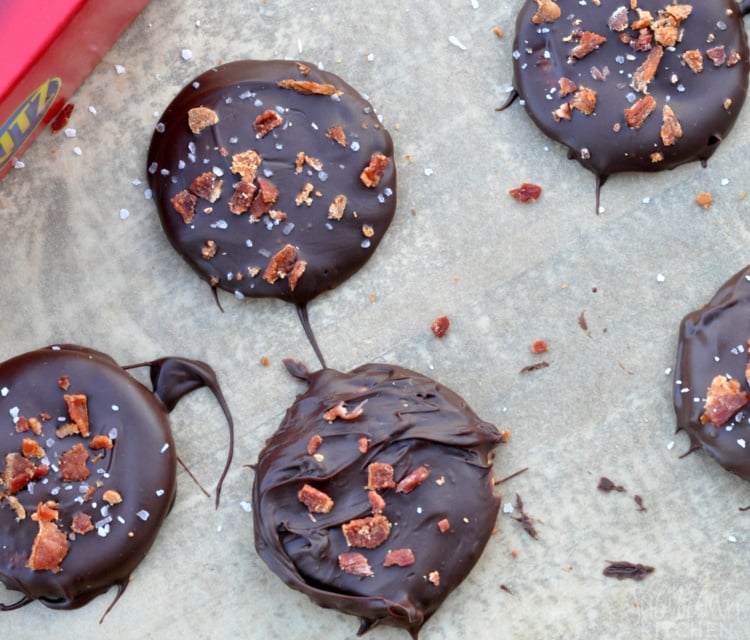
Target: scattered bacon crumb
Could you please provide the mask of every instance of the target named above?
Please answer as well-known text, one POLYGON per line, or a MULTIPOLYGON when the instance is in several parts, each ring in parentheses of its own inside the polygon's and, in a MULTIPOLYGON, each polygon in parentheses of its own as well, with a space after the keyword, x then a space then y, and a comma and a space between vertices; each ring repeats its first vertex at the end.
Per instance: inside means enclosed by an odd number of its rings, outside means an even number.
POLYGON ((559 92, 558 94, 560 98, 563 98, 573 94, 577 90, 577 86, 574 81, 564 76, 562 76, 558 81, 559 88, 559 92))
POLYGON ((656 107, 656 102, 652 95, 646 95, 633 104, 632 106, 624 111, 626 121, 629 126, 636 129, 640 129, 648 116, 653 112, 656 107))
POLYGON ((263 138, 274 129, 282 125, 283 123, 283 119, 278 112, 272 109, 268 109, 256 117, 253 123, 253 128, 256 132, 258 138, 263 138))
POLYGON ((576 59, 581 59, 588 55, 598 48, 602 44, 606 42, 608 38, 589 31, 585 31, 580 34, 579 43, 570 51, 570 57, 576 59))
POLYGON ((71 530, 78 535, 84 535, 94 530, 94 528, 91 517, 87 514, 83 512, 76 512, 73 516, 71 526, 71 530))
POLYGON ((80 434, 84 437, 89 437, 89 421, 87 403, 87 396, 83 394, 65 394, 64 397, 68 410, 71 419, 78 428, 80 434))
POLYGON ((299 207, 305 204, 309 207, 312 203, 312 199, 310 195, 314 189, 314 185, 308 182, 304 184, 302 188, 295 198, 295 204, 299 207))
POLYGON ((4 499, 10 504, 11 508, 15 511, 16 515, 16 521, 19 522, 26 518, 26 511, 21 502, 14 496, 10 495, 0 492, 0 502, 4 499))
POLYGON ((541 196, 542 188, 536 184, 530 183, 522 183, 521 187, 514 188, 509 190, 509 194, 515 199, 523 203, 534 202, 541 196))
POLYGON ((209 260, 215 256, 218 250, 218 247, 215 241, 209 239, 201 249, 201 255, 203 259, 209 260))
POLYGON ((339 555, 338 560, 339 566, 341 570, 347 573, 361 577, 370 577, 374 575, 367 559, 363 554, 356 552, 346 552, 339 555))
POLYGON ((196 134, 208 127, 217 124, 219 120, 218 114, 214 111, 212 109, 201 106, 193 108, 188 111, 188 125, 192 132, 196 134))
POLYGON ((447 532, 450 528, 450 523, 448 519, 446 518, 442 518, 437 524, 439 530, 443 533, 447 532))
POLYGON ((635 90, 644 94, 648 93, 648 86, 655 75, 661 60, 663 56, 664 50, 662 46, 656 45, 649 53, 645 60, 636 70, 633 74, 631 85, 635 90))
POLYGON ((695 49, 686 51, 682 54, 682 58, 690 69, 696 74, 703 72, 703 56, 700 50, 695 49))
POLYGON ((306 483, 298 492, 298 498, 308 509, 309 513, 329 513, 334 506, 334 502, 328 494, 315 488, 306 483))
POLYGON ((608 20, 608 27, 612 30, 618 32, 624 31, 628 25, 628 10, 625 6, 620 6, 611 14, 608 20))
POLYGON ((440 575, 438 571, 437 570, 429 573, 428 577, 428 581, 435 586, 439 586, 440 584, 440 575))
POLYGON ((22 453, 24 457, 42 459, 45 455, 45 451, 34 438, 24 438, 22 441, 22 453))
POLYGON ((726 51, 724 45, 720 45, 707 50, 706 55, 713 63, 715 67, 719 67, 723 65, 726 61, 726 51))
POLYGON ((696 203, 705 209, 709 209, 713 203, 713 198, 709 192, 705 192, 705 191, 698 194, 695 199, 696 203))
POLYGON ((393 488, 397 485, 394 480, 394 470, 391 464, 379 462, 374 462, 368 465, 368 481, 366 489, 371 490, 383 490, 393 488))
POLYGON ((120 504, 122 501, 122 496, 115 490, 110 489, 103 492, 102 499, 110 505, 120 504))
POLYGON ((551 23, 558 19, 561 14, 561 8, 552 0, 535 0, 538 6, 538 9, 531 19, 533 24, 551 23))
POLYGON ((197 197, 192 194, 187 190, 182 190, 170 199, 171 202, 175 210, 182 218, 185 224, 190 224, 193 222, 195 214, 195 208, 198 201, 197 197))
POLYGON ((369 440, 365 437, 363 437, 358 439, 358 450, 363 454, 367 452, 369 447, 369 440))
POLYGON ((336 125, 329 128, 326 135, 333 140, 343 147, 347 147, 347 139, 345 133, 343 129, 340 125, 336 125))
POLYGON ((597 99, 597 95, 596 91, 582 86, 574 95, 572 99, 568 102, 571 109, 575 109, 586 115, 591 115, 595 110, 597 99))
POLYGON ((3 472, 0 476, 0 481, 5 488, 8 494, 12 495, 24 488, 34 477, 34 465, 19 453, 13 452, 5 455, 5 468, 3 472))
POLYGON ((408 548, 402 548, 404 549, 388 550, 384 562, 384 567, 389 567, 393 566, 404 567, 412 566, 415 562, 415 557, 412 549, 408 548))
POLYGON ((396 486, 396 493, 409 493, 422 483, 430 475, 431 471, 422 465, 411 472, 405 477, 400 480, 396 486))
POLYGON ((232 164, 230 168, 231 172, 241 176, 244 181, 251 183, 255 180, 257 170, 261 163, 261 157, 255 150, 248 150, 232 156, 232 164))
POLYGON ((727 67, 732 67, 739 63, 742 59, 741 55, 738 51, 734 50, 728 55, 726 63, 727 67))
POLYGON ((347 409, 343 400, 342 400, 325 412, 323 418, 330 423, 337 419, 341 419, 347 421, 353 421, 360 417, 363 413, 364 401, 352 409, 347 409))
POLYGON ((292 90, 305 95, 326 95, 330 96, 342 93, 334 85, 325 83, 326 84, 309 81, 305 81, 290 79, 285 79, 277 83, 280 88, 292 90))
POLYGON ((370 504, 371 510, 374 515, 382 514, 384 512, 386 505, 384 498, 380 494, 373 490, 368 491, 368 500, 370 504))
POLYGON ((90 476, 90 471, 87 466, 87 462, 89 454, 82 444, 78 443, 60 456, 59 466, 62 479, 69 481, 81 481, 86 479, 90 476))
POLYGON ((261 356, 260 361, 261 366, 267 367, 271 364, 270 363, 269 359, 265 356, 261 356))
POLYGON ((66 375, 61 375, 58 380, 58 385, 63 391, 67 391, 69 389, 70 385, 70 380, 68 376, 66 375))
POLYGON ((223 185, 223 181, 214 172, 210 171, 197 176, 191 183, 189 187, 190 192, 199 197, 209 202, 214 203, 221 195, 223 185))
POLYGON ((275 185, 269 180, 258 176, 257 181, 259 190, 251 206, 251 216, 253 220, 258 220, 271 209, 279 196, 279 192, 275 185))
POLYGON ((58 504, 50 501, 45 504, 39 502, 36 513, 32 515, 32 519, 36 520, 40 526, 34 541, 29 559, 26 566, 35 571, 50 570, 54 573, 61 571, 60 564, 67 555, 69 548, 69 544, 65 535, 53 521, 58 517, 58 504))
POLYGON ((437 338, 441 338, 445 336, 450 328, 450 319, 446 316, 440 316, 433 321, 430 328, 432 332, 437 338))
POLYGON ((371 157, 369 163, 362 171, 360 175, 360 179, 365 186, 372 189, 378 185, 390 163, 390 159, 380 153, 374 153, 371 157))
POLYGON ((746 392, 741 392, 739 382, 734 379, 728 379, 722 375, 715 376, 708 388, 704 408, 704 413, 699 417, 702 424, 710 422, 717 428, 727 423, 750 399, 750 394, 746 392))
POLYGON ((379 514, 370 517, 352 520, 342 525, 342 531, 349 547, 373 549, 378 547, 386 541, 390 532, 391 524, 385 515, 379 514))
POLYGON ((243 179, 236 184, 234 190, 233 194, 228 204, 231 213, 238 215, 248 212, 251 208, 252 204, 257 188, 254 184, 243 179))
POLYGON ((504 33, 500 28, 496 27, 495 26, 492 30, 493 34, 497 36, 498 38, 502 38, 504 37, 504 33))
POLYGON ((672 108, 668 105, 664 105, 662 110, 663 124, 660 133, 662 141, 665 146, 672 146, 683 134, 682 128, 672 108))
POLYGON ((341 220, 345 211, 347 203, 347 197, 342 194, 338 194, 333 200, 328 210, 328 219, 341 220))
POLYGON ((323 438, 319 434, 315 434, 309 439, 307 447, 307 451, 308 455, 314 455, 323 442, 323 438))
POLYGON ((275 283, 280 278, 285 278, 292 270, 297 259, 297 249, 293 245, 287 244, 272 256, 262 277, 271 284, 275 283))
POLYGON ((549 350, 549 346, 547 342, 543 340, 539 339, 533 341, 529 349, 535 354, 539 354, 547 352, 549 350))
POLYGON ((290 290, 294 291, 301 277, 304 273, 306 269, 307 263, 306 261, 297 261, 289 275, 289 282, 290 290))

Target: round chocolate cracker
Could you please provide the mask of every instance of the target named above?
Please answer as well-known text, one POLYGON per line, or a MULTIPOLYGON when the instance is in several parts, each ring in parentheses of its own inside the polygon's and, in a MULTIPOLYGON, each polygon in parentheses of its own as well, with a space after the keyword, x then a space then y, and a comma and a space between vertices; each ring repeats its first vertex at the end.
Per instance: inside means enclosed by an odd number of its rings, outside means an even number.
MULTIPOLYGON (((177 457, 167 415, 182 396, 204 385, 211 389, 223 409, 232 432, 232 420, 211 367, 201 362, 171 357, 137 366, 149 366, 154 390, 149 390, 103 353, 77 346, 68 345, 39 349, 0 363, 0 513, 0 580, 9 590, 21 592, 22 597, 13 604, 0 604, 0 610, 15 609, 36 600, 53 609, 77 609, 114 585, 122 595, 133 571, 150 548, 163 521, 174 503, 177 457)), ((231 443, 224 475, 231 459, 231 443)))
POLYGON ((517 18, 514 48, 514 92, 509 101, 520 95, 531 119, 546 135, 568 147, 569 156, 597 175, 597 203, 599 188, 610 174, 628 171, 660 171, 697 159, 705 163, 732 128, 746 99, 750 59, 742 15, 749 10, 732 0, 675 4, 667 0, 639 0, 635 9, 630 2, 580 2, 576 0, 527 0, 517 18))
POLYGON ((390 224, 396 208, 396 172, 391 138, 369 102, 339 77, 303 62, 243 60, 225 64, 203 73, 181 91, 165 111, 156 128, 148 154, 148 175, 164 230, 173 246, 199 275, 212 285, 245 297, 277 297, 302 307, 321 292, 334 288, 357 271, 370 258, 390 224))
POLYGON ((253 508, 256 550, 265 562, 289 586, 306 594, 317 604, 360 617, 360 634, 381 623, 406 628, 415 639, 422 626, 477 562, 495 526, 500 499, 493 494, 492 451, 504 439, 494 426, 479 419, 460 396, 425 376, 390 364, 366 364, 346 374, 327 368, 311 374, 299 364, 288 362, 289 371, 310 385, 288 410, 277 432, 267 442, 254 469, 253 508))
POLYGON ((727 469, 745 479, 750 480, 750 400, 748 377, 748 341, 750 337, 750 267, 746 267, 726 282, 706 306, 687 315, 681 322, 675 370, 674 404, 677 431, 685 430, 691 440, 691 451, 702 448, 727 469))

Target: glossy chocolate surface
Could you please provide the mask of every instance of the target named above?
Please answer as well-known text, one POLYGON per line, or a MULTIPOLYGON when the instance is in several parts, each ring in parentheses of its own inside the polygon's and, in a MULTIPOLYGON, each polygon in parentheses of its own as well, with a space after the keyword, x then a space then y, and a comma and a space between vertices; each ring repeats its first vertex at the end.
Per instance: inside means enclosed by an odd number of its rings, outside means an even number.
MULTIPOLYGON (((155 385, 153 393, 103 353, 71 344, 26 353, 0 364, 0 466, 5 467, 7 453, 21 452, 22 439, 33 438, 46 451, 43 460, 50 472, 13 495, 25 509, 26 517, 17 521, 17 512, 7 498, 0 500, 0 579, 7 588, 24 594, 18 602, 3 604, 0 609, 13 609, 37 599, 48 607, 62 609, 78 608, 115 585, 122 594, 134 569, 146 555, 175 499, 176 454, 167 414, 181 396, 200 386, 209 386, 221 404, 231 428, 231 418, 211 369, 205 363, 168 357, 142 366, 150 366, 155 385), (39 502, 56 501, 60 514, 56 524, 69 538, 69 550, 57 570, 31 570, 27 565, 39 526, 32 518, 39 502), (74 435, 58 438, 55 430, 71 420, 63 395, 86 394, 91 436, 74 435), (60 455, 79 443, 88 451, 89 478, 79 481, 62 480, 60 469, 60 455), (41 435, 16 431, 16 417, 39 418, 44 414, 41 435), (84 534, 71 535, 72 516, 79 511, 90 516, 94 529, 84 534), (96 435, 109 436, 114 444, 111 449, 92 450, 88 444, 96 435), (106 490, 118 491, 123 502, 109 506, 102 497, 106 490), (62 376, 69 380, 69 387, 65 392, 58 382, 62 376)), ((0 492, 9 492, 9 488, 0 485, 0 492)))
MULTIPOLYGON (((655 75, 644 90, 636 90, 632 85, 634 73, 645 61, 656 42, 647 50, 638 50, 619 39, 623 35, 637 37, 640 32, 629 27, 620 32, 609 27, 610 18, 621 4, 626 8, 629 25, 639 18, 637 11, 629 9, 630 3, 558 1, 562 13, 555 21, 536 24, 531 20, 539 8, 536 1, 528 0, 518 15, 514 48, 514 86, 531 118, 545 134, 568 147, 569 155, 595 174, 602 183, 611 174, 627 171, 660 171, 694 160, 706 161, 731 130, 745 101, 750 67, 747 39, 740 6, 733 0, 692 1, 690 14, 680 25, 681 41, 665 49, 655 75), (572 99, 571 95, 561 98, 558 82, 562 77, 596 92, 596 108, 590 116, 574 109, 569 120, 556 121, 553 112, 572 99), (655 98, 656 108, 639 129, 628 126, 623 112, 647 94, 655 98), (574 34, 587 31, 595 33, 608 39, 592 52, 579 59, 571 57, 572 50, 580 41, 574 34), (681 126, 682 136, 669 146, 661 138, 664 105, 670 106, 681 126), (698 50, 703 57, 703 71, 696 73, 684 63, 683 53, 698 50), (727 60, 717 67, 707 55, 708 50, 723 46, 727 60), (740 60, 729 62, 732 52, 739 54, 740 60)), ((639 0, 637 8, 650 12, 655 19, 670 4, 665 0, 639 0)))
POLYGON ((253 505, 256 549, 268 566, 291 587, 306 594, 321 607, 334 608, 361 618, 360 634, 381 623, 406 628, 414 637, 450 592, 465 578, 481 554, 496 523, 499 501, 492 488, 492 450, 503 440, 494 426, 479 419, 458 395, 423 375, 393 365, 367 364, 345 374, 328 368, 309 374, 297 365, 289 370, 308 382, 309 387, 288 410, 280 428, 267 443, 254 470, 253 505), (393 466, 396 482, 422 465, 430 470, 430 476, 408 494, 389 489, 380 492, 386 503, 383 513, 393 525, 386 542, 374 549, 349 548, 342 532, 342 524, 372 515, 368 496, 368 464, 382 461, 393 466), (335 503, 330 513, 311 515, 296 494, 305 483, 328 494, 335 503), (375 575, 363 578, 341 571, 338 556, 349 551, 363 553, 375 575), (411 548, 416 559, 412 567, 382 566, 388 550, 411 548), (363 404, 361 416, 352 421, 337 419, 329 422, 322 416, 341 401, 349 411, 363 404), (317 435, 323 439, 313 456, 307 449, 311 437, 317 435), (437 524, 446 518, 451 527, 443 533, 437 524), (364 454, 359 444, 362 437, 369 441, 364 454), (438 571, 439 586, 428 577, 438 571))
POLYGON ((389 226, 396 208, 396 178, 392 141, 369 102, 343 80, 308 63, 243 60, 222 65, 200 75, 177 95, 162 116, 148 152, 148 175, 163 227, 172 245, 203 279, 240 297, 276 297, 302 306, 322 292, 333 288, 355 273, 372 255, 389 226), (269 180, 280 192, 271 209, 282 213, 282 219, 273 220, 269 212, 255 222, 249 213, 233 214, 228 206, 241 176, 232 172, 233 155, 254 149, 262 158, 256 176, 269 180), (199 198, 193 222, 186 224, 170 200, 177 194, 188 189, 195 178, 206 172, 213 172, 224 181, 220 197, 213 203, 199 198), (287 244, 297 248, 296 261, 307 265, 292 291, 291 278, 282 276, 270 283, 263 276, 271 258, 287 244), (390 162, 377 186, 365 186, 359 176, 374 154, 383 154, 390 162), (188 112, 195 107, 208 107, 218 115, 218 123, 194 134, 188 124, 188 112), (336 95, 309 95, 277 85, 280 81, 291 80, 333 85, 336 95), (276 112, 284 122, 265 135, 255 134, 254 120, 269 110, 276 112), (329 218, 329 208, 338 195, 345 195, 348 201, 341 219, 329 218), (328 134, 333 127, 340 127, 346 138, 343 145, 328 134), (299 152, 321 162, 297 166, 299 152), (217 250, 209 260, 201 253, 210 240, 217 250), (307 183, 314 190, 298 204, 297 199, 307 183))
POLYGON ((677 430, 686 430, 693 448, 702 448, 728 470, 750 481, 750 417, 750 406, 744 405, 726 425, 717 428, 710 422, 703 424, 700 419, 704 411, 707 390, 715 376, 722 375, 738 380, 742 391, 748 391, 745 369, 748 362, 748 341, 750 334, 750 267, 746 267, 724 284, 706 306, 686 316, 681 323, 675 370, 674 403, 677 430))

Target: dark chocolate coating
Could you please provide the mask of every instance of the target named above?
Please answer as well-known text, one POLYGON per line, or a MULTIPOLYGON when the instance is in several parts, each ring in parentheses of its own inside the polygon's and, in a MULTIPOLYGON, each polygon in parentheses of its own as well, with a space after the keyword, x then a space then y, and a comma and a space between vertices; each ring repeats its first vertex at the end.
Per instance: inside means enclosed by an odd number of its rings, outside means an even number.
POLYGON ((17 522, 16 513, 7 500, 0 500, 0 581, 9 589, 24 594, 18 603, 0 605, 0 609, 12 609, 36 600, 51 608, 64 609, 78 608, 116 584, 120 594, 126 588, 131 574, 149 550, 162 523, 175 501, 176 453, 168 419, 168 409, 160 399, 167 396, 172 403, 199 386, 208 386, 216 395, 232 428, 231 418, 211 369, 203 363, 169 357, 149 364, 156 379, 153 393, 103 353, 71 344, 31 351, 0 364, 0 467, 4 469, 6 453, 20 452, 23 438, 34 438, 45 450, 50 473, 14 495, 26 509, 26 518, 17 522), (97 529, 69 540, 69 550, 56 573, 50 570, 33 570, 26 567, 39 525, 30 518, 39 503, 50 500, 59 503, 58 527, 68 536, 74 512, 88 513, 97 529), (77 435, 56 438, 55 429, 70 421, 63 393, 87 395, 91 437, 77 435), (88 450, 91 475, 84 481, 62 481, 58 470, 60 455, 79 442, 88 450), (44 423, 41 437, 30 432, 17 433, 12 416, 38 417, 45 412, 53 417, 44 423), (100 434, 113 438, 113 448, 95 451, 88 448, 89 439, 100 434), (122 502, 107 508, 102 496, 109 488, 121 494, 122 502), (88 502, 83 500, 87 486, 102 483, 88 502), (63 392, 57 381, 67 375, 71 385, 63 392), (99 453, 105 454, 96 463, 91 460, 99 453))
MULTIPOLYGON (((740 8, 734 0, 718 0, 691 2, 692 12, 681 25, 683 40, 665 51, 657 71, 647 90, 656 100, 656 109, 639 129, 628 127, 623 112, 644 95, 631 87, 631 76, 648 56, 649 51, 637 51, 618 40, 621 34, 608 27, 609 18, 619 5, 630 6, 628 2, 581 3, 577 0, 558 0, 562 15, 552 23, 533 24, 532 17, 539 7, 534 0, 527 0, 517 18, 514 52, 514 86, 531 118, 545 134, 568 147, 570 156, 595 174, 601 183, 611 174, 628 171, 660 171, 694 160, 706 161, 731 130, 745 101, 750 67, 747 40, 740 8), (560 98, 558 82, 562 76, 597 92, 595 112, 588 116, 574 109, 571 120, 556 121, 552 112, 572 97, 560 98), (569 62, 571 50, 579 42, 568 38, 575 31, 591 31, 608 39, 599 48, 581 59, 569 62), (665 146, 661 139, 662 107, 667 104, 672 108, 684 133, 672 146, 665 146), (706 56, 707 50, 724 44, 727 56, 733 51, 740 53, 741 61, 730 68, 726 63, 717 69, 706 56), (682 53, 696 49, 704 55, 703 72, 695 73, 681 61, 682 53), (604 81, 592 78, 592 67, 610 70, 604 81), (653 153, 663 154, 663 161, 653 162, 653 153)), ((638 7, 651 12, 654 17, 669 4, 667 0, 639 0, 638 7)), ((630 25, 638 16, 634 10, 628 11, 630 25)), ((629 28, 624 33, 637 34, 629 28)))
POLYGON ((746 267, 724 284, 706 306, 687 315, 681 323, 675 370, 674 402, 677 431, 686 430, 693 448, 702 448, 727 469, 745 479, 750 481, 750 447, 750 406, 746 405, 724 426, 717 428, 710 422, 701 425, 700 417, 704 410, 707 390, 716 375, 730 376, 740 382, 741 390, 748 391, 748 384, 745 377, 745 368, 748 362, 748 342, 750 331, 750 267, 746 267))
POLYGON ((306 376, 309 387, 288 410, 280 428, 266 444, 255 468, 253 507, 256 549, 265 562, 287 585, 308 595, 319 606, 337 609, 361 618, 360 634, 381 623, 406 628, 413 638, 450 592, 465 578, 480 556, 496 523, 500 499, 493 494, 492 451, 502 439, 496 428, 478 417, 455 392, 420 374, 393 365, 366 364, 346 374, 328 368, 306 376), (340 525, 372 514, 367 494, 368 464, 383 461, 394 466, 397 481, 419 466, 427 466, 432 474, 410 493, 398 493, 392 488, 381 493, 386 503, 384 513, 393 525, 387 542, 372 550, 348 548, 340 525), (305 482, 329 494, 335 503, 329 514, 315 514, 315 523, 296 495, 305 482), (375 576, 363 578, 342 572, 337 557, 348 550, 365 554, 375 576), (349 410, 365 400, 362 416, 353 421, 326 421, 322 415, 341 400, 349 410), (410 567, 382 567, 387 550, 411 548, 417 561, 410 567), (320 462, 306 451, 312 435, 321 435, 320 462), (440 586, 433 585, 427 578, 432 571, 439 571, 440 586), (451 530, 441 533, 437 523, 447 517, 451 530), (366 454, 357 446, 360 438, 370 439, 366 454))
POLYGON ((166 109, 154 134, 148 154, 149 179, 165 233, 173 246, 203 279, 240 297, 275 297, 303 306, 321 292, 334 288, 357 271, 372 255, 390 224, 396 208, 396 175, 391 137, 379 121, 370 103, 340 78, 306 63, 310 75, 302 76, 296 61, 240 61, 225 64, 203 73, 181 91, 166 109), (252 149, 263 159, 257 175, 268 178, 280 192, 273 208, 287 214, 286 220, 275 223, 266 214, 259 222, 250 222, 249 213, 231 214, 228 205, 239 176, 231 172, 232 155, 252 149), (212 204, 201 199, 193 222, 186 225, 169 200, 190 185, 195 177, 216 167, 224 181, 221 197, 212 204), (286 277, 269 284, 262 276, 271 256, 287 244, 297 247, 299 260, 308 263, 293 292, 286 277), (307 95, 277 86, 279 81, 289 79, 331 84, 343 93, 337 96, 307 95), (391 160, 379 184, 373 188, 363 185, 359 175, 376 152, 391 160), (220 121, 195 135, 188 126, 188 110, 201 106, 214 109, 220 121), (279 112, 285 123, 259 139, 253 128, 254 119, 269 109, 279 112), (339 193, 349 198, 342 220, 328 219, 330 204, 339 193), (323 161, 322 172, 307 166, 299 173, 294 168, 299 151, 323 161), (316 190, 311 204, 296 205, 296 197, 308 181, 316 190), (346 136, 346 148, 327 135, 329 128, 341 125, 346 136), (206 260, 200 253, 208 239, 216 243, 217 254, 206 260), (375 234, 368 238, 363 233, 363 225, 371 226, 375 234), (261 272, 253 277, 247 270, 260 268, 261 272))

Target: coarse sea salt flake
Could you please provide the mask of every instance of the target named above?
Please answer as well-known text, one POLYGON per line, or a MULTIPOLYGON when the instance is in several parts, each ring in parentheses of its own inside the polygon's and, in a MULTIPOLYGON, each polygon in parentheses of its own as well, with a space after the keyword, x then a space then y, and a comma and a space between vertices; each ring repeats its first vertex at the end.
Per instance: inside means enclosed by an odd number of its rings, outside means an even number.
POLYGON ((449 38, 450 43, 462 50, 466 50, 467 48, 456 36, 452 35, 449 38))
POLYGON ((668 450, 672 450, 674 448, 675 444, 675 442, 674 441, 670 441, 669 443, 668 441, 667 448, 668 450))
POLYGON ((169 448, 169 443, 164 443, 160 450, 160 453, 165 453, 169 448))
POLYGON ((737 439, 737 444, 744 449, 745 447, 746 449, 746 442, 744 439, 740 438, 741 439, 737 439))
POLYGON ((252 512, 252 505, 250 502, 246 501, 242 501, 241 500, 240 505, 243 510, 248 513, 252 512))
POLYGON ((115 70, 118 75, 124 74, 126 70, 125 67, 119 64, 116 64, 115 66, 115 70))
POLYGON ((144 521, 147 521, 150 515, 148 511, 146 510, 141 510, 136 513, 136 516, 140 519, 144 521))
POLYGON ((7 397, 8 393, 9 395, 9 391, 8 387, 2 387, 4 388, 0 389, 0 395, 2 395, 2 397, 7 397))
POLYGON ((183 60, 188 61, 192 59, 193 55, 191 50, 186 48, 181 50, 181 56, 183 60))
POLYGON ((128 218, 130 214, 130 213, 127 209, 123 208, 121 208, 119 212, 119 215, 120 219, 124 220, 128 218))

